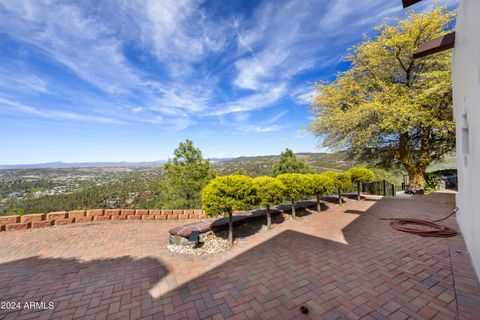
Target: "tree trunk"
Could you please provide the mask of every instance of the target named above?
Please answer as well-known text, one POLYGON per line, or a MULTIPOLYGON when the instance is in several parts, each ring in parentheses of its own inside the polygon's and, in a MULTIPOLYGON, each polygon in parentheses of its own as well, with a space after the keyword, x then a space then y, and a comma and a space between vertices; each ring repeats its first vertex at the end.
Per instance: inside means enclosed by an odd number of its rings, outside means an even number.
POLYGON ((229 214, 229 227, 228 234, 229 242, 230 246, 233 246, 233 219, 231 211, 229 214))
POLYGON ((339 205, 341 205, 343 201, 341 195, 341 190, 342 189, 338 188, 338 195, 339 201, 339 205))
POLYGON ((425 179, 425 173, 421 170, 410 170, 408 171, 409 179, 408 192, 411 193, 423 193, 424 191, 425 186, 426 182, 425 179))
POLYGON ((361 200, 361 189, 360 191, 361 186, 361 182, 359 180, 357 183, 357 200, 361 200))
POLYGON ((409 145, 408 145, 410 138, 408 133, 401 133, 399 146, 398 157, 407 172, 409 176, 409 185, 407 189, 407 193, 418 193, 422 194, 424 191, 426 181, 425 180, 425 173, 426 169, 432 160, 430 153, 430 147, 429 136, 431 128, 427 127, 422 129, 420 156, 418 160, 414 162, 409 152, 409 145))
POLYGON ((292 209, 292 219, 295 219, 296 218, 295 209, 295 202, 296 201, 292 200, 292 205, 291 203, 292 209))
POLYGON ((268 205, 266 206, 267 222, 267 230, 270 230, 271 228, 271 219, 270 206, 268 205))
POLYGON ((320 213, 321 209, 320 198, 320 194, 317 194, 317 213, 320 213))

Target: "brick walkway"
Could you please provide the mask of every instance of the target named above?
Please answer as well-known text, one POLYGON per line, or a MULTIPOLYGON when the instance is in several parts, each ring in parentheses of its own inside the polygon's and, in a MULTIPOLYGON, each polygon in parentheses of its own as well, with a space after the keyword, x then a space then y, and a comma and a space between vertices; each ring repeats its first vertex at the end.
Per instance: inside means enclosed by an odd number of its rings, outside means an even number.
MULTIPOLYGON (((394 231, 378 217, 404 216, 439 217, 448 213, 453 207, 454 195, 438 193, 413 199, 393 199, 350 201, 344 206, 331 208, 328 212, 307 216, 298 221, 288 221, 276 226, 272 232, 261 231, 243 240, 230 252, 207 257, 173 255, 166 250, 168 229, 186 222, 178 221, 126 221, 81 225, 72 225, 23 231, 0 233, 0 301, 17 301, 22 303, 20 310, 0 310, 0 319, 211 319, 432 319, 478 319, 480 312, 480 290, 460 235, 449 239, 423 238, 394 231), (53 302, 55 306, 52 310, 25 309, 23 304, 30 301, 53 302), (301 305, 308 306, 310 313, 306 316, 298 312, 301 305)), ((454 217, 446 222, 455 226, 454 217)))

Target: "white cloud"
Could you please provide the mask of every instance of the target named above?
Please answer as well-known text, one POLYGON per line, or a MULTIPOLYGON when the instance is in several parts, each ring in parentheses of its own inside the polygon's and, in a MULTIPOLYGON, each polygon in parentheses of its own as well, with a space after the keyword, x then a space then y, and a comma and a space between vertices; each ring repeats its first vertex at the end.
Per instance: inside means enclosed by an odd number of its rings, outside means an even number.
POLYGON ((134 85, 140 82, 139 78, 134 70, 127 63, 122 53, 121 43, 113 37, 112 32, 101 22, 93 18, 84 17, 78 7, 64 3, 58 3, 50 1, 33 1, 11 2, 7 1, 1 4, 0 17, 2 24, 0 29, 26 44, 30 45, 68 68, 79 77, 110 93, 116 93, 130 90, 126 84, 134 85))
POLYGON ((6 66, 0 66, 0 87, 8 90, 19 91, 26 93, 47 93, 51 91, 48 81, 37 75, 31 72, 28 72, 22 68, 18 65, 9 66, 5 65, 6 66))
POLYGON ((244 125, 238 127, 239 130, 244 132, 253 133, 260 133, 275 132, 281 130, 281 126, 277 125, 244 125))
POLYGON ((250 95, 244 98, 239 99, 235 101, 222 104, 218 105, 215 110, 206 115, 223 115, 231 113, 244 112, 260 109, 264 108, 274 103, 284 96, 284 95, 287 90, 287 85, 284 83, 272 88, 268 91, 256 94, 250 95))
POLYGON ((232 126, 243 132, 252 133, 260 133, 275 132, 281 130, 283 127, 280 125, 275 123, 287 114, 289 110, 285 110, 280 112, 268 119, 255 124, 250 118, 250 113, 237 113, 233 114, 234 119, 235 123, 225 121, 224 119, 221 119, 222 123, 228 123, 228 125, 232 126))
POLYGON ((309 86, 301 86, 291 91, 290 95, 297 105, 311 105, 314 94, 314 89, 313 85, 309 86))
POLYGON ((54 120, 65 120, 85 122, 94 122, 101 123, 120 124, 125 122, 117 119, 109 118, 101 116, 80 114, 72 112, 38 108, 0 97, 0 104, 3 108, 1 110, 2 112, 11 113, 21 113, 54 120))
POLYGON ((276 122, 287 114, 289 112, 286 110, 279 113, 268 120, 262 123, 267 124, 271 124, 276 122))

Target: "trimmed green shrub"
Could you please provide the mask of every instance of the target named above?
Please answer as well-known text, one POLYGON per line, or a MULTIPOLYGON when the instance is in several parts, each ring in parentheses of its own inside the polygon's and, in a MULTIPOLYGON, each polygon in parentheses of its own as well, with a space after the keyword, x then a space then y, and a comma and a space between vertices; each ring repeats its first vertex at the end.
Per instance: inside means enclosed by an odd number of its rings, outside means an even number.
POLYGON ((353 167, 354 168, 350 168, 347 172, 350 174, 352 183, 358 184, 357 185, 357 200, 361 200, 360 199, 361 184, 365 182, 371 181, 374 179, 375 175, 373 171, 367 168, 353 167))
POLYGON ((257 202, 261 205, 266 207, 267 215, 267 229, 270 230, 271 228, 271 221, 270 206, 273 205, 282 203, 284 193, 285 191, 285 187, 281 181, 275 178, 266 176, 261 176, 253 179, 254 186, 256 190, 257 202))
POLYGON ((349 173, 347 172, 339 173, 331 171, 327 171, 323 173, 333 179, 333 184, 338 193, 339 205, 340 205, 344 202, 341 196, 341 192, 350 188, 352 184, 351 177, 349 173))
POLYGON ((252 179, 248 177, 240 175, 217 177, 211 180, 203 190, 202 193, 202 207, 207 215, 215 217, 219 215, 228 215, 229 219, 229 230, 228 234, 230 245, 233 245, 233 227, 232 214, 234 211, 247 209, 253 206, 257 200, 256 195, 256 190, 252 179))
POLYGON ((305 185, 306 193, 316 195, 317 205, 317 212, 321 212, 320 197, 324 194, 331 191, 334 187, 334 182, 332 178, 328 174, 308 174, 304 175, 305 177, 305 185))
POLYGON ((303 174, 291 173, 281 174, 277 176, 277 179, 281 181, 285 187, 285 195, 289 198, 291 202, 292 212, 292 217, 294 220, 296 216, 295 213, 295 201, 303 195, 305 194, 306 188, 305 179, 303 174))

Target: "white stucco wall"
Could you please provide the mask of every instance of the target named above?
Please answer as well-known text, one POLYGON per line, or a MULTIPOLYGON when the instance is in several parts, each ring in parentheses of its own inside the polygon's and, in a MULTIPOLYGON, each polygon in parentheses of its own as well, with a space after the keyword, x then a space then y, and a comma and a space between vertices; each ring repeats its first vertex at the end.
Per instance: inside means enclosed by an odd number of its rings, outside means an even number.
POLYGON ((457 205, 459 209, 457 220, 464 238, 477 274, 480 278, 480 0, 462 0, 459 6, 456 27, 456 38, 453 62, 453 90, 454 114, 457 126, 456 130, 457 136, 457 161, 459 184, 459 191, 457 195, 457 205))

